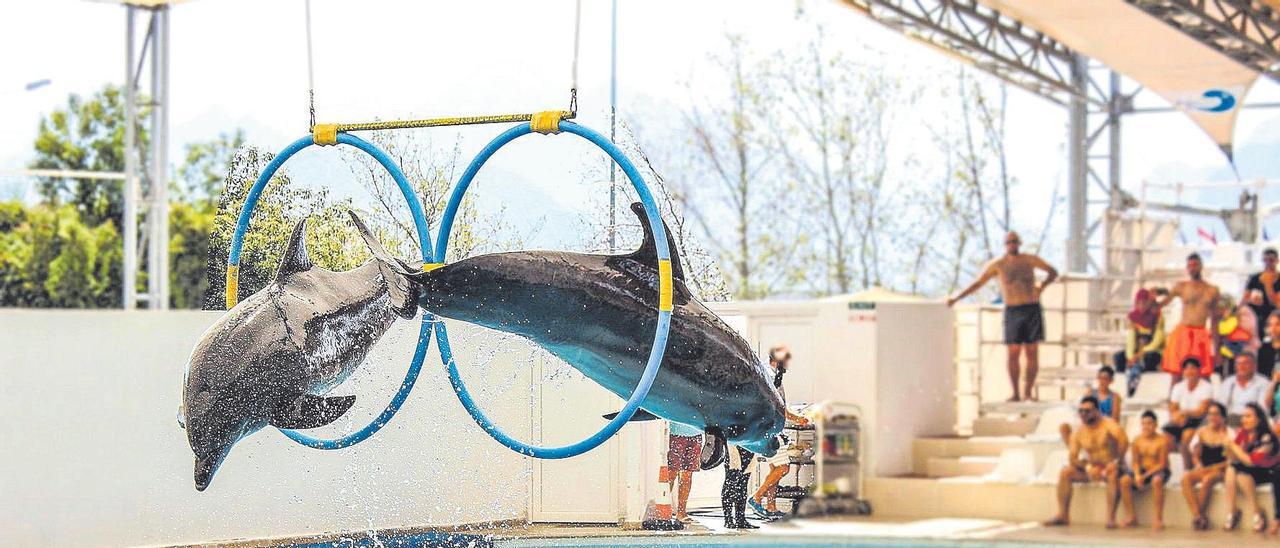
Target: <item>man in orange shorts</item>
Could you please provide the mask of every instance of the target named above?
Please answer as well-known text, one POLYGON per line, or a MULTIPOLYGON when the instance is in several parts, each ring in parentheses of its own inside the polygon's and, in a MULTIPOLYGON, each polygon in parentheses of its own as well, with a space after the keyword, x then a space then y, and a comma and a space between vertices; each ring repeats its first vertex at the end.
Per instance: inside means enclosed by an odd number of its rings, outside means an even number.
POLYGON ((1184 358, 1195 357, 1201 364, 1201 375, 1206 379, 1213 373, 1217 344, 1216 338, 1218 314, 1216 304, 1219 297, 1219 289, 1202 278, 1203 265, 1200 255, 1193 253, 1186 258, 1187 279, 1176 283, 1168 294, 1158 299, 1158 305, 1163 306, 1168 304, 1176 297, 1182 300, 1181 317, 1176 328, 1167 336, 1161 369, 1178 377, 1184 358))

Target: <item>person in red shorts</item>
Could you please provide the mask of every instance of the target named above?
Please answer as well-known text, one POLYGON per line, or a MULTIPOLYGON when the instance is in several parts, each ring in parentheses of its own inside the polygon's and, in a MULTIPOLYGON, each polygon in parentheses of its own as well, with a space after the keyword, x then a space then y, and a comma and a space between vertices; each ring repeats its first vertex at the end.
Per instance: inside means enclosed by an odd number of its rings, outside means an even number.
POLYGON ((675 518, 685 523, 689 523, 693 520, 687 515, 687 502, 690 494, 692 473, 700 470, 703 436, 700 430, 680 423, 669 422, 669 445, 667 455, 667 463, 673 472, 669 488, 673 492, 678 493, 675 510, 675 518), (675 483, 678 476, 679 480, 678 492, 675 483))

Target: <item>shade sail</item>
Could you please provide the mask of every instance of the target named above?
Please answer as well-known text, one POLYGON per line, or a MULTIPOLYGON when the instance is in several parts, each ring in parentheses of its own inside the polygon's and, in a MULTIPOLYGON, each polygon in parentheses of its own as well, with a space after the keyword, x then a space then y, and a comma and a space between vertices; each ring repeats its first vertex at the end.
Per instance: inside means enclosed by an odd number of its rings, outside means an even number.
POLYGON ((1203 44, 1164 22, 1121 0, 978 0, 983 4, 1040 31, 1082 54, 1101 62, 1159 95, 1184 112, 1198 125, 1230 156, 1236 118, 1246 93, 1260 73, 1203 44))

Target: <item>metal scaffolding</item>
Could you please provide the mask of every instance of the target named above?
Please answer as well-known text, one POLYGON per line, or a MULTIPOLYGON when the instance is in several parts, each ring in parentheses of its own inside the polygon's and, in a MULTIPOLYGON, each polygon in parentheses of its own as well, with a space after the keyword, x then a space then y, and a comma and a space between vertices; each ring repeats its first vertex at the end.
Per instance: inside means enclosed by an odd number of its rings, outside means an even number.
POLYGON ((1254 70, 1280 81, 1280 15, 1265 4, 1249 0, 1125 0, 1126 2, 1177 29, 1208 47, 1254 70))
POLYGON ((166 309, 169 303, 168 205, 167 188, 168 177, 169 79, 169 6, 165 4, 143 6, 126 3, 126 62, 124 80, 126 111, 123 240, 123 309, 133 309, 143 302, 151 309, 166 309), (149 138, 142 142, 138 137, 140 107, 149 109, 150 121, 149 138), (136 291, 140 256, 145 248, 147 289, 142 295, 136 291), (144 71, 149 62, 149 96, 141 104, 138 98, 144 71), (136 25, 139 11, 149 14, 145 35, 138 41, 136 25), (139 204, 145 205, 145 223, 139 228, 139 204))

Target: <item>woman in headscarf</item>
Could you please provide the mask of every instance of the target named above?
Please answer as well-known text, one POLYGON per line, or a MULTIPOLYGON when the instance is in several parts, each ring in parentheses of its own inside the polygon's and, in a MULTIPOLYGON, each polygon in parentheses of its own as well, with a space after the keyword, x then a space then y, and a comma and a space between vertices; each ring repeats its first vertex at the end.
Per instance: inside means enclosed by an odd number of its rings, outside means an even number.
POLYGON ((1115 371, 1125 371, 1128 396, 1132 396, 1136 391, 1142 371, 1156 371, 1160 366, 1165 339, 1164 324, 1161 309, 1148 289, 1140 288, 1135 295, 1133 308, 1128 314, 1129 327, 1125 349, 1116 353, 1113 358, 1115 371))

